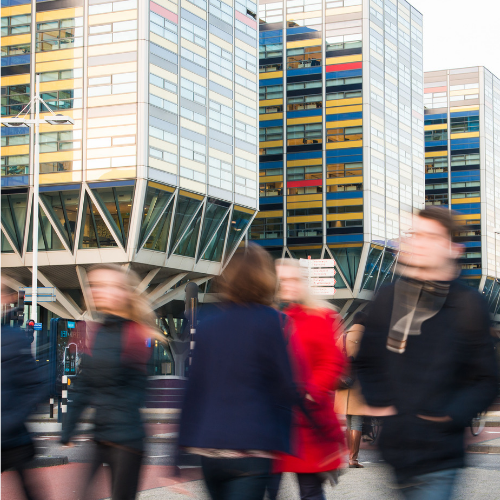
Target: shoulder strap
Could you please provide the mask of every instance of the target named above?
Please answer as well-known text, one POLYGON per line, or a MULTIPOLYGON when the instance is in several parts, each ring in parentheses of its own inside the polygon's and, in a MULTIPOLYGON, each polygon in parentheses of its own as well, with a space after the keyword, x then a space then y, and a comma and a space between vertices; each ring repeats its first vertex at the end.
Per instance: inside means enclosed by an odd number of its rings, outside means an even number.
POLYGON ((347 331, 342 334, 343 340, 343 346, 342 350, 343 354, 347 357, 346 344, 347 331))

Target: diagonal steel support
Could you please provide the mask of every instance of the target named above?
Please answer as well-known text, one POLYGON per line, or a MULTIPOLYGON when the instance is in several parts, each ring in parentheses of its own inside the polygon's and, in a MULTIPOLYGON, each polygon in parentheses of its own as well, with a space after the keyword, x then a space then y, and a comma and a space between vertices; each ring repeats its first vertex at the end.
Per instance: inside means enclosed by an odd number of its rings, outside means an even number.
POLYGON ((189 273, 185 272, 184 273, 180 273, 170 277, 165 281, 161 283, 151 292, 147 295, 147 299, 152 303, 153 303, 163 295, 171 288, 186 276, 189 273))

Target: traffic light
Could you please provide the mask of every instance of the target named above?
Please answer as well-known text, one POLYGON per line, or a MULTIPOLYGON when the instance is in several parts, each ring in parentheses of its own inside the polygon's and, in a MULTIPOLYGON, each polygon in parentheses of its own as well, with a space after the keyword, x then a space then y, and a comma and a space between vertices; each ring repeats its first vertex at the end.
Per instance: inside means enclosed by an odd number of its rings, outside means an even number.
POLYGON ((21 326, 24 322, 24 315, 25 295, 25 291, 23 290, 18 292, 18 299, 17 310, 16 319, 18 320, 18 324, 21 326))
POLYGON ((31 344, 34 340, 34 333, 35 321, 32 319, 31 319, 26 322, 26 334, 31 344))

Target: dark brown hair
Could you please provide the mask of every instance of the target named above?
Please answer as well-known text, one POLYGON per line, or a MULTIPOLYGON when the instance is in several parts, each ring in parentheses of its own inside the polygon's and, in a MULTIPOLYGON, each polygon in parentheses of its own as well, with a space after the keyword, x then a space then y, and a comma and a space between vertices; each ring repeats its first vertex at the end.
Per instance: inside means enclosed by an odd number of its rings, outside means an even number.
POLYGON ((260 246, 254 243, 250 243, 246 248, 241 248, 236 252, 218 280, 218 284, 217 289, 227 301, 238 303, 257 303, 267 305, 272 305, 276 287, 276 273, 273 261, 270 255, 260 246))
POLYGON ((418 216, 429 220, 433 220, 437 222, 445 228, 452 242, 456 242, 456 234, 459 229, 456 220, 456 213, 445 208, 434 206, 430 206, 421 210, 418 214, 418 216))

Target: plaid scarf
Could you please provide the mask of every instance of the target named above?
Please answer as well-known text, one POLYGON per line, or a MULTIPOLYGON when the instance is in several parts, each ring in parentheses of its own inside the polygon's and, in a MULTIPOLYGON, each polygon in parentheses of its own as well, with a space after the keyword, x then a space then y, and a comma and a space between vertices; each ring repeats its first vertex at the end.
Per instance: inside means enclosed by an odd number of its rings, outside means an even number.
POLYGON ((406 348, 407 340, 409 335, 420 335, 422 323, 427 320, 433 317, 440 311, 444 304, 448 294, 449 288, 449 282, 442 282, 420 281, 408 278, 402 278, 396 282, 390 328, 386 346, 388 350, 398 353, 404 353, 406 348))

